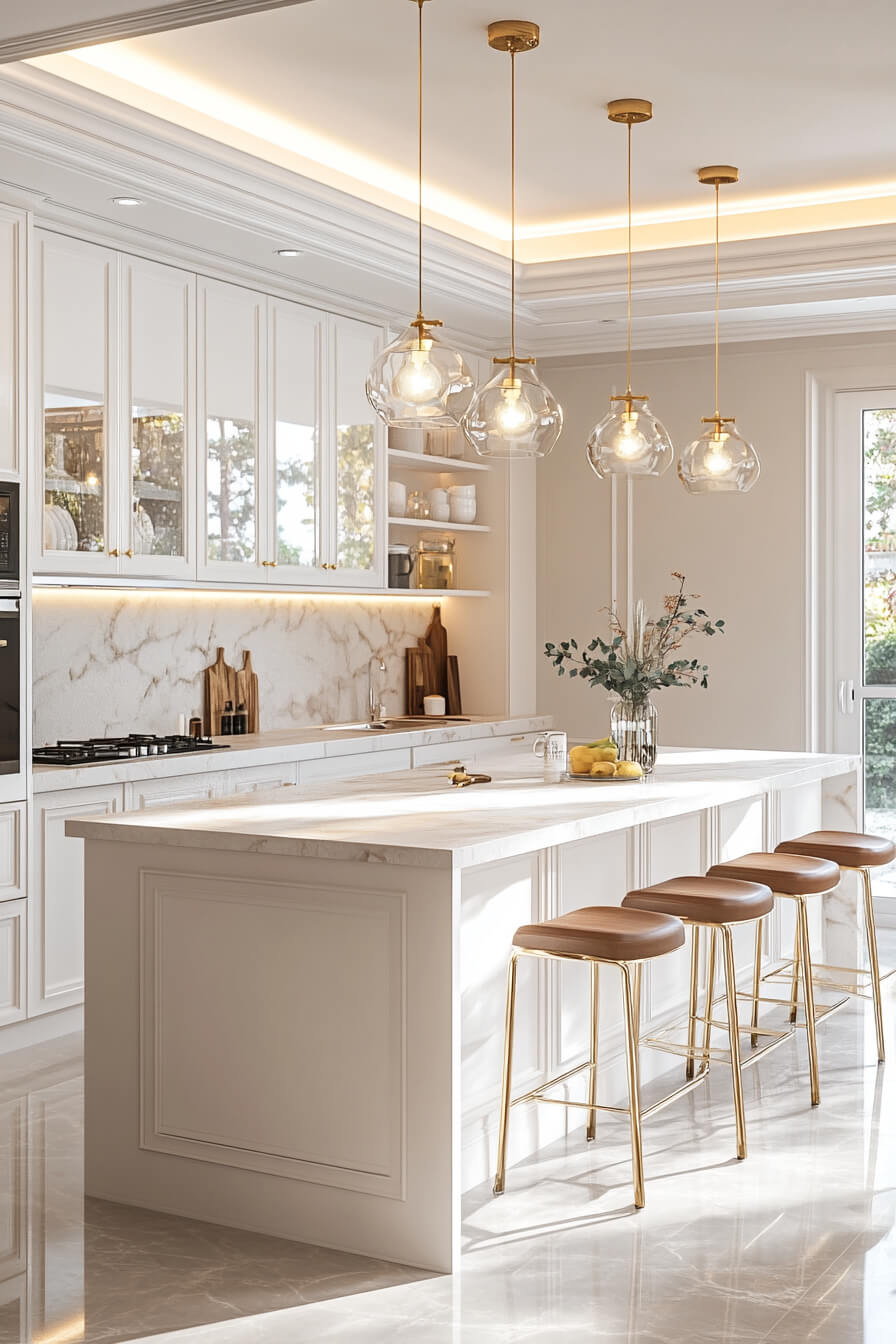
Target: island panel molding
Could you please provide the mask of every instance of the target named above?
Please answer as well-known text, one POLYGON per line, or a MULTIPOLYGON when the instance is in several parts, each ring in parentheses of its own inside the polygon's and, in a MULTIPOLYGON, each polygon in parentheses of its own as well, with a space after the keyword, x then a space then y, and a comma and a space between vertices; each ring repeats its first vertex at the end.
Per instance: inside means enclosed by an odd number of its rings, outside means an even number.
POLYGON ((140 875, 140 1009, 141 1149, 398 1199, 404 1197, 405 1143, 405 954, 406 892, 343 887, 326 890, 306 884, 199 878, 189 871, 144 871, 140 875), (264 994, 245 993, 247 969, 266 960, 268 971, 264 994), (202 1035, 220 1043, 221 1053, 201 1048, 202 1035), (182 1014, 186 1001, 195 1007, 188 1021, 182 1014))

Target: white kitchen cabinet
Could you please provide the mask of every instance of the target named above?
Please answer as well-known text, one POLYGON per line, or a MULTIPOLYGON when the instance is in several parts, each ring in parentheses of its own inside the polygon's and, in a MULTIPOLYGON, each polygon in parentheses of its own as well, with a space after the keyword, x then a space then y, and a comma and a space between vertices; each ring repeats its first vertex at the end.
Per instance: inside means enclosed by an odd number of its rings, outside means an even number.
POLYGON ((385 438, 381 425, 366 398, 365 389, 367 374, 379 347, 379 334, 375 326, 346 319, 330 319, 330 397, 336 425, 331 424, 333 469, 333 481, 329 508, 334 537, 330 563, 336 567, 330 571, 339 584, 374 587, 384 586, 387 515, 382 505, 387 496, 385 438))
POLYGON ((265 516, 258 503, 268 494, 267 463, 262 447, 267 435, 267 400, 264 375, 266 348, 266 296, 243 287, 201 278, 198 287, 198 416, 200 431, 199 577, 238 583, 260 581, 271 540, 259 532, 265 516))
POLYGON ((0 1026, 22 1020, 26 1014, 26 961, 25 957, 26 939, 27 901, 23 900, 4 902, 0 907, 0 1026))
POLYGON ((195 526, 196 420, 194 412, 195 280, 189 273, 164 265, 127 257, 122 258, 122 317, 124 336, 124 403, 121 408, 120 441, 128 458, 121 469, 115 546, 121 575, 192 579, 195 573, 195 526))
POLYGON ((297 784, 297 762, 285 762, 287 763, 240 768, 221 772, 218 778, 217 796, 224 797, 282 787, 297 784))
POLYGON ((24 433, 24 313, 25 275, 24 270, 26 214, 0 206, 0 473, 17 474, 21 471, 20 440, 24 433))
MULTIPOLYGON (((76 816, 107 815, 121 810, 122 794, 121 784, 77 789, 37 795, 34 800, 34 821, 33 888, 30 902, 28 1015, 34 1016, 82 1003, 83 997, 84 963, 83 938, 84 899, 83 868, 83 841, 65 836, 65 821, 76 816)), ((0 905, 0 919, 8 908, 0 905)))
POLYGON ((0 810, 0 902, 21 898, 26 894, 25 878, 26 832, 26 808, 24 803, 3 806, 0 810))
POLYGON ((34 536, 42 538, 40 567, 55 573, 90 573, 105 579, 118 573, 110 527, 117 494, 118 461, 108 445, 114 442, 117 411, 112 395, 118 384, 120 345, 113 326, 118 312, 118 255, 111 250, 51 233, 36 230, 33 280, 41 331, 38 382, 41 399, 39 412, 44 431, 38 435, 39 466, 43 479, 42 497, 35 491, 34 536))
POLYGON ((409 749, 388 749, 356 755, 338 755, 299 762, 299 781, 301 785, 323 781, 411 769, 411 753, 409 749))
POLYGON ((199 801, 206 801, 216 796, 218 791, 218 775, 213 772, 192 775, 150 779, 125 784, 125 811, 149 808, 170 806, 199 801))

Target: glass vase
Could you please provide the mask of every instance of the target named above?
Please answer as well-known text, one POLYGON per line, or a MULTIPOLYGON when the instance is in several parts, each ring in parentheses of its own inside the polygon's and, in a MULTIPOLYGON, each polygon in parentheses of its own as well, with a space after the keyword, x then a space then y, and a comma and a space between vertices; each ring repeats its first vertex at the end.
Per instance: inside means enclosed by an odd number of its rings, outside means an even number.
POLYGON ((656 739, 657 717, 656 708, 649 696, 638 700, 618 699, 611 709, 611 736, 618 750, 618 759, 639 763, 645 775, 652 773, 656 760, 656 739))

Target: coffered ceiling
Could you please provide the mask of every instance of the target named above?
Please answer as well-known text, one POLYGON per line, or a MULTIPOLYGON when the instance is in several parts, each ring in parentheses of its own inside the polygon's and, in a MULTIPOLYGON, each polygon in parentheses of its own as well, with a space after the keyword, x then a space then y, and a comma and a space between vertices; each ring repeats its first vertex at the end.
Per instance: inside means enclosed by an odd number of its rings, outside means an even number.
MULTIPOLYGON (((892 76, 896 8, 891 1, 757 0, 735 6, 720 0, 616 0, 526 0, 519 12, 542 26, 542 47, 518 60, 520 259, 536 262, 618 253, 623 246, 624 132, 606 121, 604 104, 616 96, 642 96, 655 101, 655 120, 635 131, 636 247, 643 249, 685 246, 706 240, 712 201, 693 173, 704 162, 733 162, 741 168, 741 184, 726 195, 723 236, 731 241, 886 223, 896 215, 896 83, 892 76)), ((416 25, 409 0, 312 0, 191 28, 162 32, 39 60, 43 69, 377 205, 408 216, 414 201, 416 25)), ((507 142, 508 59, 486 47, 485 25, 506 13, 491 0, 433 0, 425 6, 427 218, 438 229, 499 253, 505 252, 509 232, 507 142)))

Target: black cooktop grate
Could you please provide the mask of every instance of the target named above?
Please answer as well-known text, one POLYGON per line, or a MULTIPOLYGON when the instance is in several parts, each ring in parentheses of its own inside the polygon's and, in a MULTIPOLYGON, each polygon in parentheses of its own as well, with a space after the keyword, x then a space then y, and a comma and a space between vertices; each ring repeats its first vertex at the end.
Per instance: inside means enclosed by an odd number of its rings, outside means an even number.
POLYGON ((184 735, 161 736, 149 734, 131 734, 123 737, 57 741, 57 744, 33 748, 32 757, 34 764, 67 765, 84 765, 172 754, 185 754, 229 748, 229 744, 215 742, 209 738, 195 738, 184 735))

